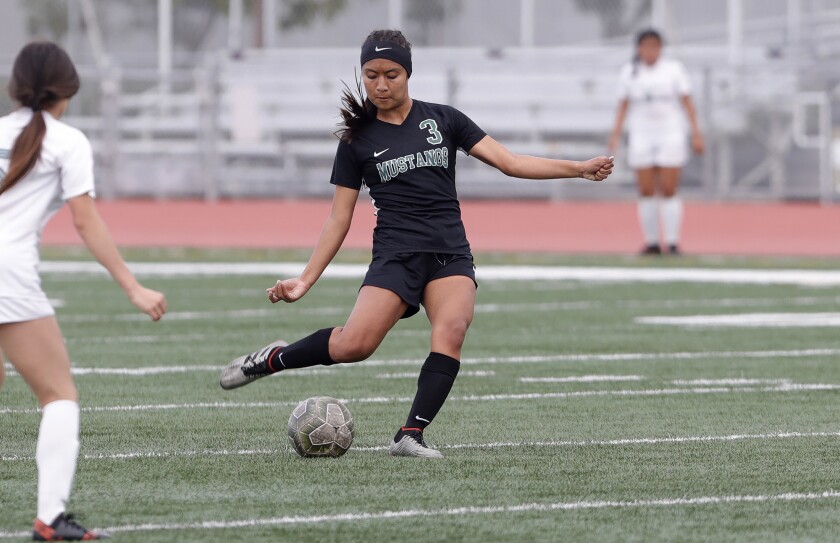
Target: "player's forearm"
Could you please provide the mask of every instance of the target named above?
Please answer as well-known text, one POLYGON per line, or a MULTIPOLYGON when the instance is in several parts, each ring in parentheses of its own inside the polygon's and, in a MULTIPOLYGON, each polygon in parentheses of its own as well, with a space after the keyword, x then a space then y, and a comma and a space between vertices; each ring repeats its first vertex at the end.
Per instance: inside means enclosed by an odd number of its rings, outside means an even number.
POLYGON ((140 285, 125 263, 106 226, 98 214, 89 214, 82 219, 76 221, 75 225, 78 232, 88 249, 94 257, 110 274, 126 294, 127 294, 140 285))
POLYGON ((327 220, 323 228, 315 248, 300 278, 311 287, 320 277, 326 268, 335 256, 340 248, 350 228, 350 222, 345 220, 340 220, 330 216, 327 220))
POLYGON ((615 138, 621 134, 625 120, 628 108, 628 104, 627 100, 622 100, 620 104, 617 112, 612 134, 615 138))
POLYGON ((683 97, 683 102, 690 125, 691 129, 693 133, 700 133, 700 129, 696 111, 693 101, 690 96, 683 97))
POLYGON ((566 160, 550 159, 525 155, 514 155, 510 165, 504 171, 508 176, 527 179, 546 179, 569 178, 581 177, 583 171, 581 162, 566 160))

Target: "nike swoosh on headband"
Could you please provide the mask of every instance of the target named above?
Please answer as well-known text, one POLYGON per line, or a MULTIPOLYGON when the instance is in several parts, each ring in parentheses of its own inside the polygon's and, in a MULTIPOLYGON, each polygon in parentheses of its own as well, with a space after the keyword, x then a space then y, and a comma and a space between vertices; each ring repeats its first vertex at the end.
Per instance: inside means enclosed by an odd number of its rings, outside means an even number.
POLYGON ((377 52, 378 52, 391 49, 393 48, 389 47, 381 48, 377 46, 375 48, 376 53, 377 52))

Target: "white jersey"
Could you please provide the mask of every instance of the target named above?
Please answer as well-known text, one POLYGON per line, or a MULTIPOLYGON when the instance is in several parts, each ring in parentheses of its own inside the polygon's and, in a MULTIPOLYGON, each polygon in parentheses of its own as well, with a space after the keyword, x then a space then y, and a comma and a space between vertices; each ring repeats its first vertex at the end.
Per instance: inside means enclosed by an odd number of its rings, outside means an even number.
MULTIPOLYGON (((53 118, 49 113, 43 112, 46 130, 39 161, 33 170, 13 187, 0 195, 0 323, 31 319, 52 314, 40 285, 38 270, 40 260, 38 247, 43 227, 67 199, 86 194, 94 195, 93 155, 90 143, 82 132, 53 118)), ((33 112, 27 108, 22 108, 0 119, 0 178, 9 168, 9 159, 14 142, 32 118, 33 112)))
POLYGON ((634 134, 654 133, 685 134, 687 126, 684 108, 681 102, 682 97, 689 95, 691 90, 688 76, 684 67, 679 61, 661 58, 650 67, 643 62, 635 62, 625 65, 621 70, 619 98, 628 100, 629 105, 627 126, 631 139, 634 134))

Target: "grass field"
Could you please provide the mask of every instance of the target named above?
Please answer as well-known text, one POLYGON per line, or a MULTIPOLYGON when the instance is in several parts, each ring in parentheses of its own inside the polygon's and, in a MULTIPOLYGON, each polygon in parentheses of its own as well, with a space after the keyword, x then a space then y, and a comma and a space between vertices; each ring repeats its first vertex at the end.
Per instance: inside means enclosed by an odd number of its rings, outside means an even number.
MULTIPOLYGON (((468 338, 462 372, 444 409, 427 432, 427 439, 447 456, 438 462, 389 458, 384 448, 407 413, 419 368, 428 351, 428 324, 422 314, 399 324, 370 361, 348 366, 289 372, 229 393, 218 388, 218 369, 231 358, 280 337, 292 341, 315 329, 342 323, 353 304, 359 280, 325 279, 298 305, 270 306, 262 294, 275 277, 148 278, 147 285, 167 292, 171 315, 156 325, 134 314, 116 287, 103 276, 46 275, 45 289, 60 305, 58 314, 76 370, 83 408, 81 460, 70 510, 82 512, 90 526, 116 528, 117 541, 566 541, 835 540, 840 506, 840 337, 837 326, 824 326, 840 309, 840 287, 675 283, 647 284, 556 281, 482 281, 475 320, 468 338), (285 438, 286 421, 296 402, 318 393, 344 398, 356 417, 357 436, 352 450, 341 459, 300 459, 285 438), (713 326, 692 327, 645 323, 640 317, 824 312, 826 322, 769 327, 713 326)), ((30 527, 35 507, 35 442, 39 418, 32 395, 19 377, 10 374, 0 396, 0 540, 16 540, 30 527)), ((753 268, 774 267, 773 261, 738 262, 753 268)), ((486 260, 498 263, 525 260, 497 255, 486 260)), ((784 261, 784 267, 804 267, 802 262, 784 261)), ((691 265, 726 266, 731 261, 691 265)), ((188 259, 209 257, 188 252, 188 259)))

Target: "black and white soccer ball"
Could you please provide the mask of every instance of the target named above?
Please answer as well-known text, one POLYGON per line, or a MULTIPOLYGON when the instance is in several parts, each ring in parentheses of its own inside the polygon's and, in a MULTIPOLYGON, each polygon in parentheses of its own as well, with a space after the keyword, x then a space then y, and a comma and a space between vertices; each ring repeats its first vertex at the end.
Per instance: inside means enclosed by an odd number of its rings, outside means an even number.
POLYGON ((327 396, 316 396, 303 401, 293 410, 288 422, 288 436, 296 452, 303 457, 338 457, 343 455, 350 447, 354 438, 354 420, 350 411, 340 400, 327 396))

